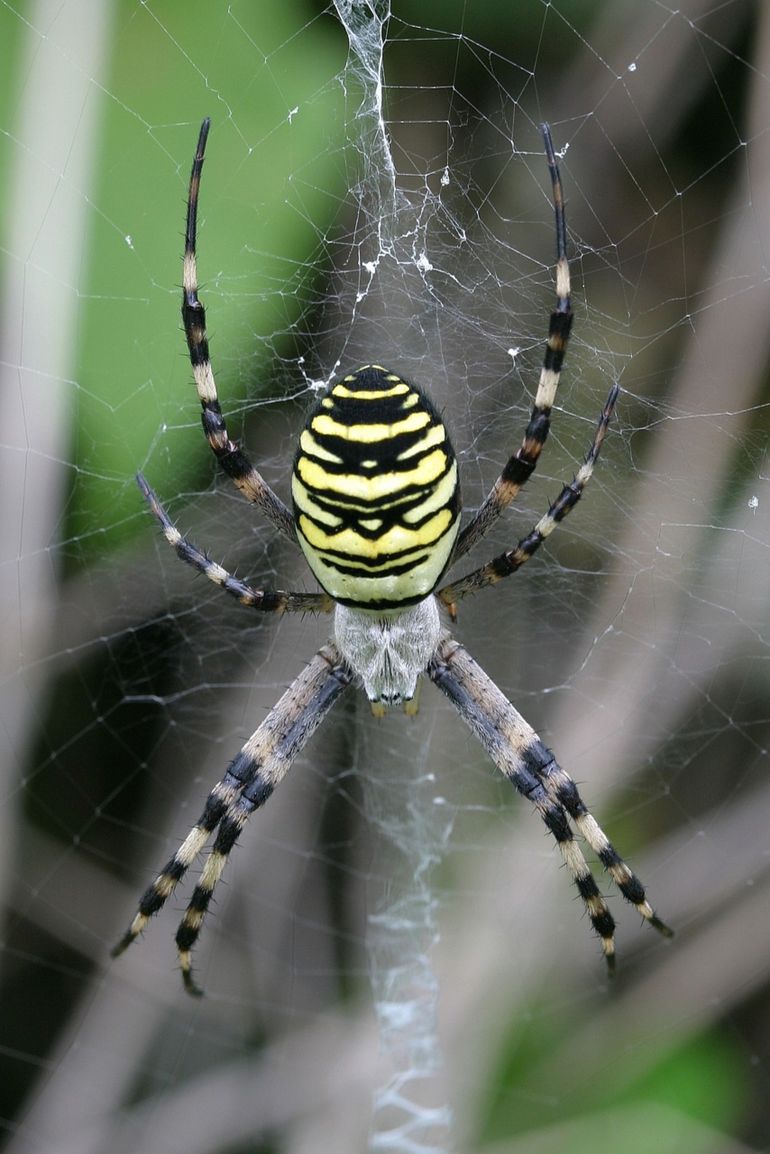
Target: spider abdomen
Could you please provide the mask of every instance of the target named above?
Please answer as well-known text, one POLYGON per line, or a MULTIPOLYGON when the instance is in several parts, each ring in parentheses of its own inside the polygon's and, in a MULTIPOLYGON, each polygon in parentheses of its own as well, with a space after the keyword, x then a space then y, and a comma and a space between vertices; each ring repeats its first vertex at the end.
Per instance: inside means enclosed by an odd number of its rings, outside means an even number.
POLYGON ((298 540, 313 572, 324 590, 343 605, 370 609, 399 609, 416 603, 432 592, 448 563, 459 527, 460 499, 456 459, 442 420, 421 390, 379 366, 369 365, 333 384, 307 418, 294 464, 292 490, 298 540))

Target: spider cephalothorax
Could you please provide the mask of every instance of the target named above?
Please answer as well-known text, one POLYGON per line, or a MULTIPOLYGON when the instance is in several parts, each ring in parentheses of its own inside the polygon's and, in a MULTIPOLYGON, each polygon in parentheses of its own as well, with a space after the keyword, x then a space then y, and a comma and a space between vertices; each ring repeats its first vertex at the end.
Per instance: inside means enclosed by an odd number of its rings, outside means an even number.
POLYGON ((333 639, 318 652, 243 747, 209 795, 198 822, 140 900, 138 913, 112 953, 116 956, 135 940, 212 838, 213 842, 176 936, 180 965, 187 990, 200 993, 192 978, 191 951, 228 856, 251 813, 265 802, 337 699, 354 680, 361 683, 376 712, 414 697, 420 676, 427 676, 452 702, 500 770, 538 810, 574 880, 610 967, 614 964, 614 921, 572 830, 585 840, 625 897, 661 934, 672 934, 649 906, 642 883, 622 860, 584 804, 575 785, 521 715, 441 623, 441 607, 454 619, 456 601, 508 576, 529 559, 580 498, 592 474, 619 393, 611 388, 583 464, 530 532, 511 549, 453 582, 440 586, 445 571, 478 543, 533 473, 546 439, 572 320, 562 188, 549 128, 542 129, 553 192, 557 240, 556 305, 551 314, 544 361, 530 419, 519 447, 468 524, 459 533, 460 493, 456 458, 442 421, 425 394, 415 385, 378 365, 366 365, 331 385, 309 415, 299 441, 292 474, 293 514, 229 437, 219 402, 208 350, 204 310, 197 291, 196 242, 197 203, 209 121, 203 121, 190 181, 183 276, 183 319, 207 440, 224 469, 281 533, 300 546, 324 593, 311 594, 257 589, 237 579, 179 533, 141 473, 137 481, 168 541, 182 558, 243 604, 265 612, 334 612, 333 639))

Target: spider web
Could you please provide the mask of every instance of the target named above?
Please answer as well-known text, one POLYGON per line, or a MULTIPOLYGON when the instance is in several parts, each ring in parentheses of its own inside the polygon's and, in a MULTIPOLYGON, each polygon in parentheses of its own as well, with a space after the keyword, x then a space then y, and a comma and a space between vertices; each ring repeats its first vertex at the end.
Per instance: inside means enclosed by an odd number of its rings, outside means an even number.
POLYGON ((533 1151, 646 1150, 764 1151, 770 1129, 768 679, 768 254, 770 187, 770 19, 761 3, 525 0, 514 6, 450 3, 117 3, 1 5, 2 280, 3 746, 0 869, 3 902, 0 1115, 12 1154, 114 1151, 533 1151), (535 560, 510 581, 463 604, 457 634, 553 749, 678 935, 667 949, 614 894, 620 971, 612 989, 552 842, 429 685, 416 718, 373 719, 360 695, 349 695, 242 837, 196 952, 203 1002, 183 997, 171 941, 189 885, 122 959, 107 959, 142 890, 196 819, 208 788, 326 635, 327 621, 251 617, 177 562, 148 519, 132 477, 141 467, 191 539, 252 582, 312 589, 308 571, 217 472, 202 437, 178 316, 184 200, 197 128, 204 114, 213 122, 201 194, 199 261, 219 391, 230 426, 284 499, 297 430, 315 392, 340 373, 375 359, 423 384, 445 414, 461 464, 465 505, 474 509, 519 440, 531 406, 553 294, 553 220, 539 122, 550 121, 565 184, 576 321, 550 438, 536 475, 478 554, 479 562, 513 543, 539 517, 585 451, 610 381, 621 384, 619 410, 585 499, 535 560))

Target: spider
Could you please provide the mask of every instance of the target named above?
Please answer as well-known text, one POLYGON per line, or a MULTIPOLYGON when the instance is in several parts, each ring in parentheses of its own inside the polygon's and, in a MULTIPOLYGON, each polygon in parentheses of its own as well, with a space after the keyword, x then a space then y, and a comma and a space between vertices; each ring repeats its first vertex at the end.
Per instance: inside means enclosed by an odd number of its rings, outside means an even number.
POLYGON ((209 794, 200 818, 141 898, 135 918, 112 952, 117 957, 139 936, 213 837, 213 842, 175 937, 185 989, 201 994, 192 974, 192 950, 231 851, 251 814, 264 804, 337 700, 353 682, 361 683, 376 715, 401 702, 412 713, 418 680, 425 675, 448 697, 490 757, 518 791, 532 803, 555 840, 601 944, 610 973, 614 967, 614 920, 572 830, 582 837, 623 894, 649 924, 668 938, 673 931, 654 913, 639 879, 621 858, 583 802, 575 784, 525 720, 441 621, 441 609, 456 619, 456 602, 515 573, 577 504, 593 472, 620 390, 612 386, 583 464, 534 527, 516 546, 449 584, 440 584, 447 569, 478 543, 532 475, 546 439, 572 320, 562 184, 548 124, 541 127, 552 188, 556 238, 556 299, 532 413, 521 444, 468 524, 460 530, 461 504, 456 457, 440 416, 420 387, 376 364, 365 365, 330 386, 310 413, 301 433, 292 471, 293 512, 274 493, 240 447, 229 438, 210 361, 204 310, 197 291, 196 222, 200 181, 210 120, 202 121, 189 186, 183 270, 182 318, 207 440, 225 472, 283 535, 300 547, 323 592, 301 593, 255 588, 230 574, 178 531, 141 472, 136 480, 164 535, 179 557, 244 605, 263 612, 334 612, 333 638, 322 647, 247 741, 209 794))

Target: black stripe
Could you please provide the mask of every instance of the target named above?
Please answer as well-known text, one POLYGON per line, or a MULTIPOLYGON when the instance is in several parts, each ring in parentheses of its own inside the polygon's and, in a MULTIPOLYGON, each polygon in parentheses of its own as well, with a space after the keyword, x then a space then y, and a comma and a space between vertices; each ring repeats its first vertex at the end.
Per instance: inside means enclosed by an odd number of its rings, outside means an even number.
MULTIPOLYGON (((149 886, 140 899, 138 906, 139 913, 145 916, 151 916, 161 908, 167 899, 167 895, 162 894, 157 887, 155 882, 149 886)), ((182 867, 179 873, 179 866, 172 860, 162 872, 162 876, 167 875, 173 877, 176 882, 184 875, 186 867, 182 867)))
POLYGON ((243 801, 242 795, 227 815, 222 820, 213 846, 212 851, 226 856, 230 853, 242 830, 245 820, 251 813, 255 807, 253 804, 243 801), (238 812, 244 820, 234 820, 233 811, 238 812))
POLYGON ((535 468, 535 461, 516 456, 509 459, 504 467, 501 476, 503 481, 517 486, 522 487, 528 480, 535 468))
MULTIPOLYGON (((582 816, 588 813, 587 808, 581 798, 575 782, 570 779, 561 780, 557 788, 557 795, 559 800, 564 806, 572 817, 577 818, 582 816)), ((610 863, 602 862, 605 866, 610 863)))
POLYGON ((363 557, 352 558, 349 553, 334 553, 320 550, 316 551, 321 560, 330 567, 341 573, 365 580, 371 578, 398 576, 408 572, 425 561, 431 550, 418 546, 424 551, 406 564, 393 564, 391 554, 384 554, 375 559, 363 557), (362 568, 382 569, 382 572, 369 574, 362 572, 362 568), (345 560, 349 562, 358 561, 356 565, 344 565, 345 560))
POLYGON ((299 478, 299 482, 309 495, 313 496, 314 502, 333 514, 344 515, 348 513, 360 515, 363 519, 370 518, 373 514, 394 515, 408 511, 424 502, 427 490, 407 485, 393 494, 377 499, 377 504, 362 498, 348 498, 344 493, 335 491, 332 496, 329 490, 315 490, 299 478))
POLYGON ((615 921, 606 906, 598 913, 590 913, 591 922, 598 935, 603 939, 611 939, 613 938, 616 925, 615 921))
POLYGON ((379 366, 366 365, 361 367, 355 372, 334 382, 333 388, 339 384, 351 390, 373 391, 378 390, 388 390, 398 384, 406 384, 412 387, 409 383, 396 374, 379 366))
MULTIPOLYGON (((297 474, 299 483, 316 502, 323 507, 326 499, 326 507, 332 513, 337 513, 341 506, 343 515, 346 509, 359 511, 364 518, 382 512, 389 512, 384 506, 399 503, 403 513, 406 502, 411 502, 411 506, 418 506, 427 500, 446 476, 448 470, 440 474, 436 480, 426 484, 411 484, 405 485, 394 493, 382 495, 369 499, 358 496, 349 498, 342 492, 325 488, 319 489, 307 483, 297 474)), ((297 514, 304 511, 297 506, 297 514)))
MULTIPOLYGON (((177 931, 175 939, 177 947, 180 952, 186 952, 192 949, 199 935, 201 927, 189 925, 183 920, 177 931)), ((192 907, 192 902, 195 898, 197 891, 197 886, 189 905, 192 907)), ((202 908, 203 913, 208 907, 208 900, 202 908)), ((207 890, 209 900, 211 895, 207 890)))
POLYGON ((312 416, 327 415, 345 425, 382 423, 391 424, 404 419, 416 413, 427 413, 430 424, 441 424, 433 405, 417 390, 410 390, 419 397, 419 403, 412 401, 407 407, 404 402, 410 399, 410 392, 376 397, 338 397, 332 393, 326 394, 324 398, 332 401, 332 407, 323 404, 312 416))
MULTIPOLYGON (((197 824, 201 828, 206 830, 211 833, 219 822, 227 807, 227 803, 213 791, 207 799, 204 810, 197 824)), ((226 782, 227 771, 223 783, 226 782)))
MULTIPOLYGON (((421 505, 431 496, 437 484, 441 482, 446 474, 442 474, 437 481, 427 486, 407 485, 395 493, 368 500, 358 497, 348 499, 343 492, 333 491, 333 496, 328 489, 319 490, 309 485, 299 477, 299 482, 316 503, 331 514, 343 517, 347 515, 368 519, 375 515, 380 516, 392 516, 397 520, 402 520, 404 514, 421 505)), ((305 511, 297 507, 297 514, 305 511)), ((450 503, 441 507, 453 507, 450 503)))
POLYGON ((449 466, 454 459, 453 451, 447 445, 445 436, 442 441, 429 444, 425 448, 406 457, 402 456, 421 442, 432 426, 426 426, 419 430, 372 442, 352 441, 310 428, 308 430, 320 448, 335 455, 340 462, 331 461, 302 446, 297 455, 297 464, 302 457, 318 463, 329 475, 347 474, 353 472, 364 477, 377 475, 387 472, 407 472, 414 469, 425 457, 439 450, 444 452, 449 466), (365 465, 364 461, 373 461, 374 465, 365 465))
POLYGON ((546 826, 559 844, 574 840, 566 815, 562 807, 553 803, 541 809, 541 815, 546 826))
POLYGON ((200 885, 196 885, 194 889, 188 905, 188 910, 205 913, 208 907, 211 897, 213 891, 200 885))
MULTIPOLYGON (((375 598, 371 598, 359 595, 353 598, 348 598, 336 595, 335 600, 338 604, 354 608, 363 608, 370 611, 377 611, 381 610, 388 611, 396 608, 403 609, 419 603, 425 600, 425 593, 412 596, 399 596, 390 598, 379 596, 375 598)), ((358 576, 362 582, 365 578, 358 576)))
POLYGON ((585 900, 602 897, 595 879, 591 873, 589 871, 585 874, 574 877, 575 884, 581 897, 585 900))
POLYGON ((201 419, 204 432, 208 440, 221 436, 228 440, 225 420, 218 399, 207 401, 202 401, 202 408, 201 419))
POLYGON ((312 488, 300 475, 298 470, 301 459, 306 459, 318 465, 331 477, 353 475, 368 479, 391 473, 398 474, 407 474, 419 467, 424 458, 437 451, 442 451, 446 458, 446 467, 429 485, 434 487, 446 474, 455 460, 451 449, 447 451, 446 442, 431 445, 403 459, 398 459, 402 453, 413 447, 421 438, 404 437, 404 444, 395 445, 390 442, 377 442, 373 444, 358 442, 346 442, 342 439, 321 437, 313 433, 318 445, 338 457, 340 461, 330 461, 303 448, 298 453, 294 468, 300 480, 307 488, 312 488), (374 464, 363 464, 369 460, 374 464))
MULTIPOLYGON (((327 536, 332 538, 345 531, 352 530, 364 540, 377 541, 396 526, 401 526, 407 531, 418 531, 428 521, 445 511, 449 511, 450 519, 445 529, 431 542, 426 542, 426 548, 436 543, 453 528, 460 510, 459 494, 448 504, 440 507, 416 520, 407 522, 404 514, 424 504, 426 498, 422 497, 406 506, 390 509, 373 508, 371 512, 362 512, 350 510, 319 500, 316 503, 338 519, 340 523, 333 527, 304 510, 299 510, 300 514, 327 536), (378 528, 370 528, 363 525, 362 521, 370 519, 383 522, 378 528)), ((410 552, 413 548, 420 548, 422 543, 417 542, 409 548, 403 549, 402 553, 410 552)))
MULTIPOLYGON (((416 541, 412 544, 398 551, 381 551, 376 558, 366 558, 348 550, 337 550, 330 546, 314 546, 314 551, 322 558, 332 557, 359 562, 365 565, 378 565, 390 558, 394 559, 407 556, 421 549, 424 554, 432 551, 441 540, 452 530, 454 523, 452 518, 441 533, 428 542, 416 541)), ((350 527, 363 539, 376 541, 388 531, 387 526, 376 530, 364 530, 355 524, 331 531, 329 527, 307 518, 329 537, 333 539, 339 533, 350 527)))
POLYGON ((644 887, 636 875, 632 874, 630 878, 626 881, 616 883, 622 894, 626 899, 635 905, 638 905, 645 901, 646 895, 644 887))
POLYGON ((572 313, 555 311, 551 315, 549 329, 549 342, 546 346, 544 358, 544 368, 557 373, 561 372, 572 322, 572 313), (551 338, 556 338, 555 347, 550 344, 551 338))
POLYGON ((556 522, 561 521, 577 503, 582 495, 583 487, 573 480, 569 485, 565 486, 558 498, 550 507, 548 512, 556 522))

